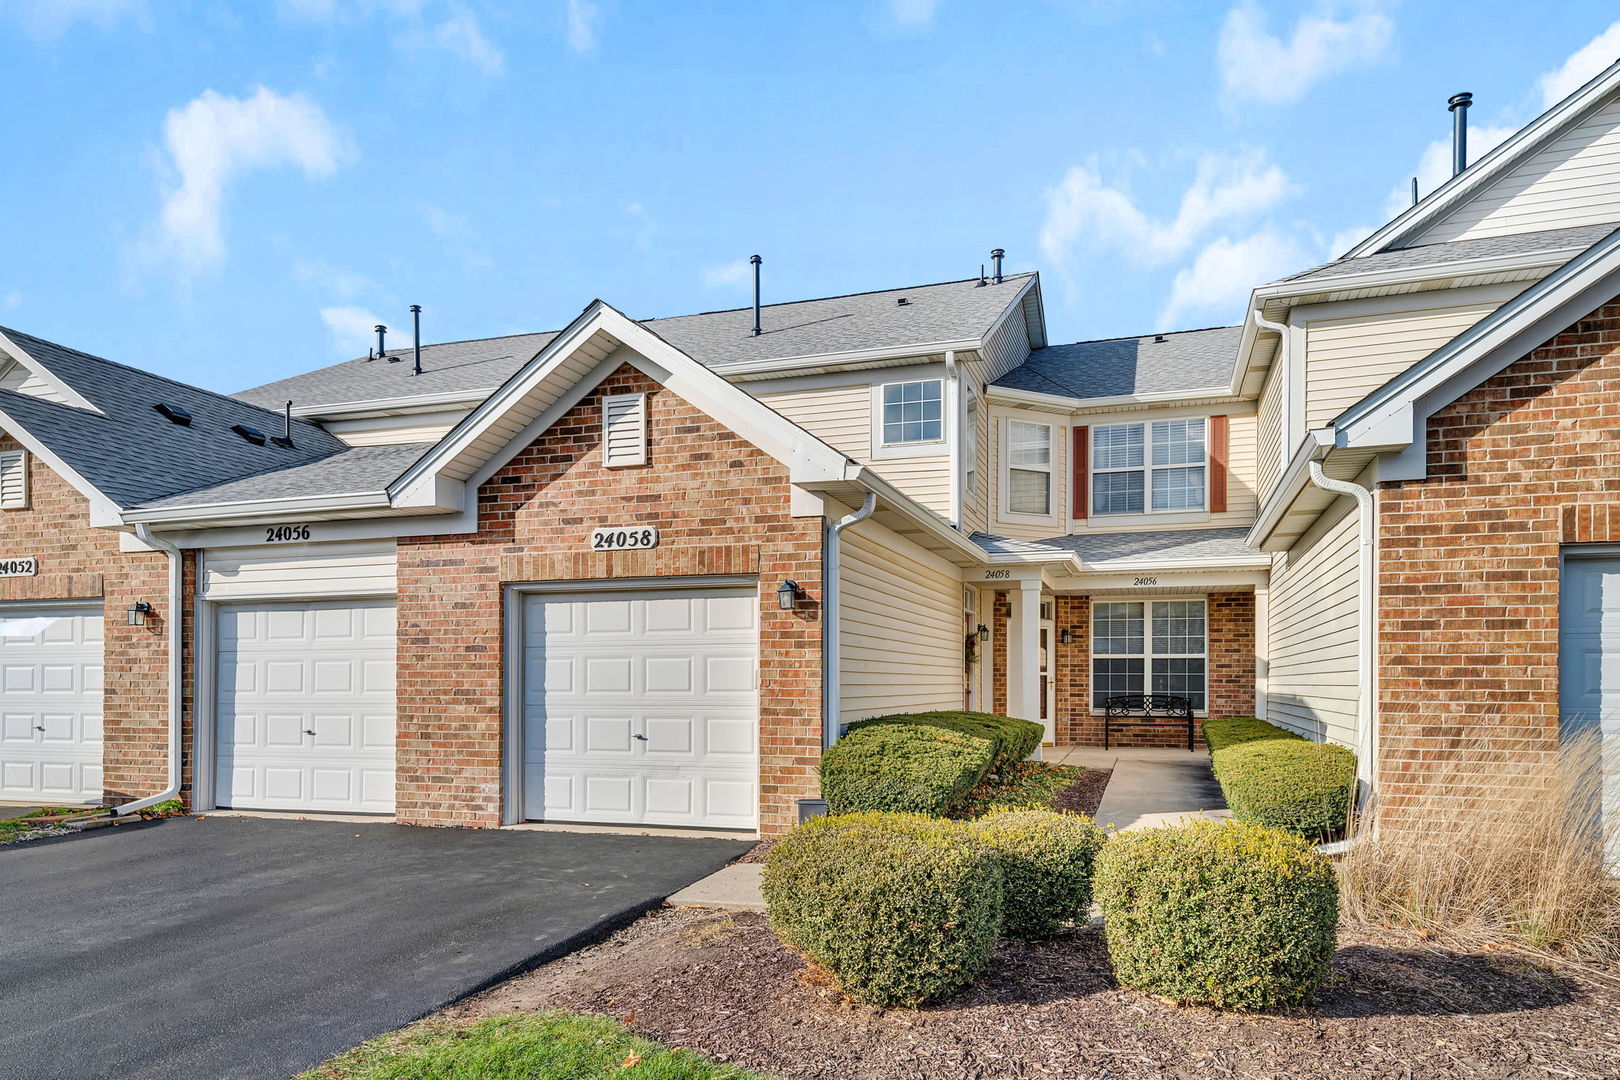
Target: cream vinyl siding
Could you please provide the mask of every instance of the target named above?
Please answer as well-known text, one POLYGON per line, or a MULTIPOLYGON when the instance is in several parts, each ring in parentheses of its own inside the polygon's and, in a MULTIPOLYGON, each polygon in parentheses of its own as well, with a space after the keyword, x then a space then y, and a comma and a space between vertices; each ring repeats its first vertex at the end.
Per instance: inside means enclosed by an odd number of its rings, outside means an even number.
POLYGON ((1255 414, 1229 414, 1228 419, 1227 494, 1227 510, 1224 514, 1211 514, 1211 525, 1217 527, 1252 524, 1258 509, 1257 451, 1258 447, 1258 420, 1255 414))
POLYGON ((889 456, 872 463, 872 387, 885 381, 913 381, 918 378, 943 378, 943 372, 938 375, 896 377, 837 386, 759 393, 757 399, 854 460, 872 464, 876 471, 900 490, 941 515, 949 515, 950 491, 950 456, 935 446, 931 453, 914 456, 889 456))
POLYGON ((206 600, 264 599, 396 594, 396 545, 392 539, 326 543, 266 544, 262 546, 206 549, 202 554, 201 592, 206 600))
MULTIPOLYGON (((975 491, 964 491, 963 527, 967 531, 987 531, 989 524, 990 493, 994 479, 990 471, 990 406, 980 397, 973 419, 977 430, 976 463, 977 481, 975 491)), ((964 441, 964 454, 967 449, 964 441)))
POLYGON ((1358 531, 1355 511, 1347 498, 1342 498, 1287 552, 1274 556, 1269 589, 1267 719, 1314 738, 1356 746, 1357 709, 1358 531))
POLYGON ((1282 446, 1284 408, 1286 400, 1286 375, 1281 363, 1273 363, 1260 396, 1256 421, 1257 430, 1256 467, 1256 489, 1262 498, 1269 494, 1280 478, 1284 454, 1290 449, 1282 446))
POLYGON ((952 567, 870 520, 846 529, 841 537, 839 614, 841 639, 839 712, 841 723, 889 713, 962 708, 964 688, 964 617, 962 584, 952 567))
POLYGON ((41 377, 33 371, 0 353, 0 389, 7 390, 60 403, 71 403, 56 385, 41 377))
POLYGON ((986 441, 989 458, 987 478, 990 484, 990 534, 1017 539, 1045 539, 1064 534, 1069 511, 1069 456, 1070 422, 1067 416, 994 406, 988 410, 991 422, 986 441), (1007 479, 1003 464, 1007 423, 1013 420, 1046 425, 1052 429, 1051 516, 1010 515, 1005 512, 1007 479))
POLYGON ((322 422, 322 427, 350 446, 384 445, 435 442, 443 438, 469 411, 465 409, 444 410, 400 416, 376 417, 322 422))
POLYGON ((1459 306, 1311 321, 1306 326, 1306 425, 1309 430, 1327 425, 1340 413, 1495 310, 1500 300, 1459 306))
POLYGON ((1023 363, 1028 357, 1031 351, 1027 325, 1021 311, 1016 310, 986 338, 981 353, 983 365, 978 374, 987 384, 994 381, 1023 363))
POLYGON ((1579 126, 1572 128, 1422 234, 1419 243, 1427 244, 1620 221, 1620 96, 1616 96, 1588 116, 1579 126))

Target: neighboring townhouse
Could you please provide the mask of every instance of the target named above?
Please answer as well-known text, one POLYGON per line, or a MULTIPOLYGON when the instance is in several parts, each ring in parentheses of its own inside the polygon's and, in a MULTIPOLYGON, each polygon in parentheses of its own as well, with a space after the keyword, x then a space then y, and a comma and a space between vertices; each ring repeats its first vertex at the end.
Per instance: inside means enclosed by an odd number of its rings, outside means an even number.
MULTIPOLYGON (((191 806, 388 814, 410 823, 491 826, 533 819, 783 832, 814 802, 818 755, 849 721, 881 713, 969 706, 1040 720, 1052 745, 1101 745, 1105 698, 1153 691, 1187 697, 1199 718, 1256 714, 1358 750, 1368 791, 1398 813, 1438 756, 1477 758, 1482 783, 1558 746, 1561 716, 1620 713, 1620 234, 1620 64, 1340 259, 1257 289, 1242 325, 1050 345, 1037 275, 992 277, 639 322, 596 300, 562 331, 385 350, 226 398, 11 331, 0 331, 0 800, 125 802, 183 794, 191 806)), ((1186 732, 1169 724, 1112 735, 1123 745, 1180 745, 1186 732)))

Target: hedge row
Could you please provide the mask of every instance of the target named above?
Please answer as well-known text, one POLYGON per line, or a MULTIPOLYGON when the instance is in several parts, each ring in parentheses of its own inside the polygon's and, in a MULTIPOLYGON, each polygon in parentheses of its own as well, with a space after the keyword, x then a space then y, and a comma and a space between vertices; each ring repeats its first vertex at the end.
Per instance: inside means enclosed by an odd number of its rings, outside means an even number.
POLYGON ((882 811, 942 816, 954 808, 989 774, 1027 758, 1039 744, 1044 729, 1039 724, 991 714, 964 712, 934 712, 880 717, 851 723, 848 733, 824 753, 820 765, 821 790, 832 814, 882 811))
POLYGON ((1206 741, 1211 747, 1211 766, 1233 815, 1238 821, 1274 827, 1314 840, 1338 834, 1346 828, 1354 801, 1357 765, 1355 755, 1343 747, 1310 741, 1282 728, 1252 717, 1207 721, 1204 727, 1206 741))
POLYGON ((989 740, 993 744, 991 772, 999 772, 1030 757, 1040 744, 1044 734, 1044 726, 1030 721, 994 714, 963 711, 936 711, 924 713, 897 714, 854 721, 847 727, 850 733, 885 725, 922 725, 989 740))

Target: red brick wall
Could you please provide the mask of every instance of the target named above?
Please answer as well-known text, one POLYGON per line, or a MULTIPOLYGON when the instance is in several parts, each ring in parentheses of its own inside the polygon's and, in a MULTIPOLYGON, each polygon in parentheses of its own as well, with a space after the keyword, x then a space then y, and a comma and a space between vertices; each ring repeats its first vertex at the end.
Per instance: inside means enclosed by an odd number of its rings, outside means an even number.
POLYGON ((822 520, 790 516, 788 469, 629 365, 618 370, 485 484, 480 492, 478 534, 402 539, 399 546, 399 720, 397 754, 397 816, 413 824, 498 825, 502 801, 502 582, 757 572, 760 580, 761 832, 777 834, 796 824, 796 799, 814 796, 820 751, 821 591, 822 520), (649 393, 650 457, 646 467, 605 469, 599 453, 601 395, 630 392, 649 393), (661 545, 652 551, 599 555, 587 551, 586 534, 597 524, 622 522, 658 525, 661 545), (792 613, 779 611, 774 591, 785 577, 798 581, 813 602, 792 613))
MULTIPOLYGON (((0 602, 30 600, 101 600, 105 613, 103 736, 103 790, 107 802, 123 802, 161 791, 167 778, 168 709, 167 621, 168 617, 167 556, 160 553, 122 553, 117 532, 89 526, 89 501, 36 457, 28 454, 30 505, 26 509, 0 510, 0 549, 6 556, 37 556, 40 568, 37 577, 0 579, 0 602), (126 626, 126 608, 143 599, 155 609, 144 627, 126 626)), ((21 449, 13 439, 0 437, 0 450, 21 449)), ((189 746, 190 705, 185 712, 189 746)))
POLYGON ((1620 305, 1610 303, 1434 415, 1428 423, 1428 478, 1381 485, 1379 496, 1379 802, 1386 821, 1398 822, 1436 793, 1421 790, 1443 764, 1451 795, 1462 798, 1489 794, 1497 779, 1516 775, 1526 762, 1550 760, 1558 745, 1558 607, 1561 545, 1620 540, 1620 305))
POLYGON ((1103 741, 1102 719, 1091 715, 1090 700, 1090 660, 1091 598, 1087 596, 1059 595, 1055 597, 1054 621, 1055 637, 1051 659, 1055 682, 1055 741, 1057 745, 1101 746, 1103 741), (1061 643, 1063 629, 1071 629, 1073 640, 1068 646, 1061 643))

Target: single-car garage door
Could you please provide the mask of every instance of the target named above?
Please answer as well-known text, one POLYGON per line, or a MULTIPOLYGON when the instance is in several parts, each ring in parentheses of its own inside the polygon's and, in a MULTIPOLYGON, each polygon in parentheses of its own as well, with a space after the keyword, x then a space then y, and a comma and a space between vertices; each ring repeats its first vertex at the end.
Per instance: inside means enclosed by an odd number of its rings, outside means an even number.
POLYGON ((395 609, 392 601, 312 601, 299 603, 220 605, 217 616, 217 687, 216 700, 217 804, 228 807, 388 814, 394 807, 395 682, 395 609))
POLYGON ((558 821, 678 825, 717 828, 753 828, 757 822, 757 592, 751 587, 528 595, 523 608, 524 817, 558 821))
POLYGON ((1602 734, 1606 781, 1605 810, 1611 821, 1620 820, 1620 791, 1615 790, 1620 772, 1620 557, 1570 557, 1565 559, 1561 589, 1560 632, 1560 709, 1566 732, 1598 731, 1602 734))
POLYGON ((98 801, 102 794, 102 714, 103 612, 101 603, 90 605, 19 606, 0 610, 0 799, 71 803, 98 801))

